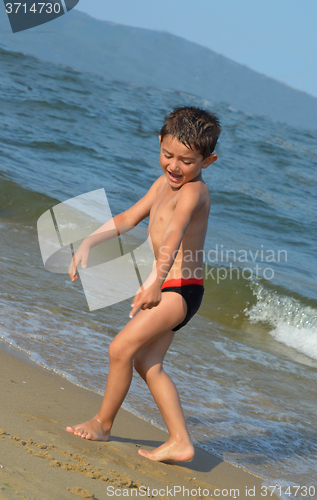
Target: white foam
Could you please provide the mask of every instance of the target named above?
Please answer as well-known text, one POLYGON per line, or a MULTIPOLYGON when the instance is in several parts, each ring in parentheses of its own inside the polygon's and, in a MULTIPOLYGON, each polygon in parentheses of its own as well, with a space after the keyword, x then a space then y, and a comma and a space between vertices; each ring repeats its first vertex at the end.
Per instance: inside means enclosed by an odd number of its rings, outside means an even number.
POLYGON ((300 301, 291 297, 283 296, 275 292, 271 292, 264 289, 262 285, 258 284, 253 284, 253 292, 257 298, 257 302, 248 310, 244 310, 252 323, 261 322, 267 322, 274 328, 270 331, 270 335, 278 341, 300 352, 313 359, 317 359, 317 311, 312 307, 303 305, 300 301))

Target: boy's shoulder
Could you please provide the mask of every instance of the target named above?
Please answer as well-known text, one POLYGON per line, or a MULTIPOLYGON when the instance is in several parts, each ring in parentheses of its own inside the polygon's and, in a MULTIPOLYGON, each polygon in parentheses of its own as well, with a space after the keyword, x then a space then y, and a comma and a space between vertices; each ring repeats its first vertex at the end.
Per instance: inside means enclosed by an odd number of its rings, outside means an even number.
POLYGON ((193 210, 196 211, 200 209, 204 209, 203 207, 210 209, 210 196, 209 189, 205 182, 201 178, 200 180, 192 181, 185 184, 179 189, 178 203, 183 203, 193 210))
MULTIPOLYGON (((197 211, 203 207, 210 208, 210 196, 208 187, 202 178, 196 180, 188 182, 184 184, 178 189, 171 193, 171 199, 173 200, 174 208, 186 212, 197 211)), ((164 189, 168 184, 168 182, 164 174, 158 178, 159 183, 158 186, 160 186, 157 191, 157 194, 162 193, 164 189)))
POLYGON ((208 200, 210 199, 209 190, 208 186, 206 184, 202 178, 200 179, 191 181, 186 183, 182 186, 180 187, 179 192, 179 197, 186 197, 190 196, 198 199, 201 200, 203 199, 208 200))

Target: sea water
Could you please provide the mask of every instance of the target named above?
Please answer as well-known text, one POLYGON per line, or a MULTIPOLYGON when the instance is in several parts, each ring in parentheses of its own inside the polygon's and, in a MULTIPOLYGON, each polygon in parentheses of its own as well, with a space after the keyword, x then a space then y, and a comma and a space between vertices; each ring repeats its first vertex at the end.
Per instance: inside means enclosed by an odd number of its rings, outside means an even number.
MULTIPOLYGON (((131 299, 90 312, 81 282, 71 283, 67 275, 48 272, 43 266, 36 228, 37 219, 46 211, 62 201, 98 189, 104 189, 113 215, 125 210, 144 195, 160 174, 158 134, 166 114, 178 105, 199 105, 213 110, 220 118, 223 130, 217 149, 219 160, 203 173, 211 195, 211 211, 205 247, 205 295, 201 309, 188 325, 177 333, 166 358, 166 369, 178 387, 190 433, 197 445, 264 478, 269 484, 317 486, 317 389, 316 192, 317 151, 314 131, 295 128, 235 110, 228 103, 210 102, 197 96, 164 89, 137 87, 104 79, 0 49, 0 261, 1 277, 0 300, 0 337, 28 354, 33 361, 89 389, 103 393, 107 374, 107 348, 114 337, 129 320, 131 299)), ((163 427, 164 423, 143 381, 136 374, 124 405, 129 410, 163 427)))

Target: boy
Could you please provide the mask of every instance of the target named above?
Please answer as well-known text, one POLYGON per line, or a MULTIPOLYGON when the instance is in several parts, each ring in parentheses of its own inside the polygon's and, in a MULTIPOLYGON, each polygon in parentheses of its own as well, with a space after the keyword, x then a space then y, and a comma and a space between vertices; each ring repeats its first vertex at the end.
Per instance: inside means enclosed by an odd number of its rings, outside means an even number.
POLYGON ((87 265, 89 250, 106 239, 118 236, 120 227, 134 227, 146 217, 150 216, 148 229, 155 257, 153 271, 134 298, 130 315, 131 320, 117 335, 109 347, 109 371, 102 405, 97 415, 87 422, 65 429, 69 432, 86 439, 107 441, 115 417, 129 389, 132 377, 133 365, 147 384, 166 423, 169 433, 168 441, 153 451, 138 450, 140 455, 156 461, 189 461, 194 457, 194 451, 186 426, 177 390, 169 377, 162 368, 163 360, 177 330, 184 326, 198 310, 204 293, 202 273, 203 259, 202 254, 207 228, 210 205, 209 191, 202 178, 202 170, 217 160, 217 155, 213 154, 221 129, 217 118, 207 111, 194 107, 180 107, 167 116, 159 137, 161 150, 160 163, 163 173, 154 183, 145 196, 128 210, 116 216, 83 241, 76 253, 68 272, 72 281, 77 279, 77 267, 80 262, 83 269, 87 265))

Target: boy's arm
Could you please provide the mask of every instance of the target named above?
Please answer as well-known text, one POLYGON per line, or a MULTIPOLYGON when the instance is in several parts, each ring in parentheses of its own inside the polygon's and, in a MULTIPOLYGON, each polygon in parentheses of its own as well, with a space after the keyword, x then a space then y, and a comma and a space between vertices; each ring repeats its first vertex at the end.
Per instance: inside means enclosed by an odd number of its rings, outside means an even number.
POLYGON ((77 266, 81 261, 81 267, 86 269, 90 250, 101 243, 125 233, 134 227, 147 217, 149 216, 150 210, 162 181, 163 175, 153 183, 153 184, 147 193, 140 200, 127 210, 119 214, 108 221, 84 240, 79 247, 72 260, 69 270, 69 275, 72 281, 78 280, 77 271, 77 266))
POLYGON ((102 226, 88 237, 86 239, 91 249, 101 243, 126 232, 140 223, 144 219, 149 216, 151 208, 155 198, 163 176, 160 176, 153 184, 147 193, 137 202, 127 210, 119 214, 108 221, 102 226))
POLYGON ((202 206, 203 200, 200 189, 195 186, 189 185, 184 185, 178 201, 171 218, 167 226, 163 236, 155 269, 148 279, 149 287, 145 282, 145 288, 135 296, 132 305, 133 308, 130 314, 130 319, 134 316, 138 309, 143 309, 155 307, 160 302, 161 296, 161 287, 173 264, 185 233, 193 217, 199 208, 202 206))

